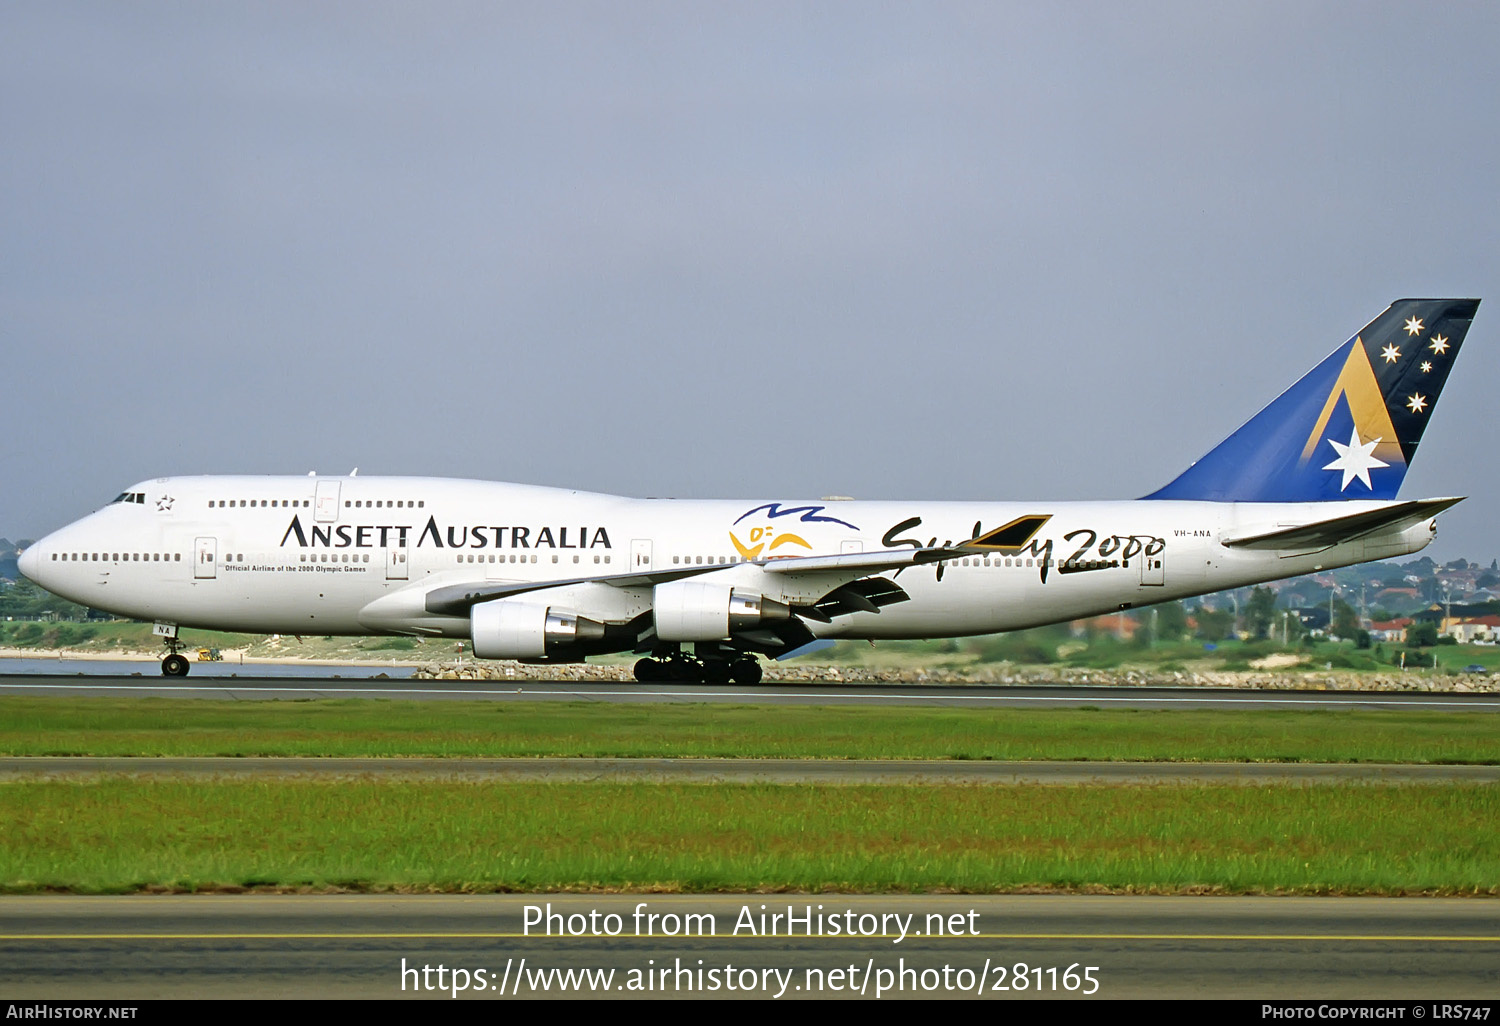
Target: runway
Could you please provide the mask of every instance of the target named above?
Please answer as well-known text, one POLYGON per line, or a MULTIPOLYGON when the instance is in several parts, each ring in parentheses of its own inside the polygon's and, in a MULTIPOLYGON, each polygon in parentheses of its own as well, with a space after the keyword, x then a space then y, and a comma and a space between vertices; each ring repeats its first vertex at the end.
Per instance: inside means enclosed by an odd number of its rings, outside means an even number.
POLYGON ((1397 785, 1463 783, 1500 784, 1500 765, 1461 765, 1249 763, 1016 762, 945 760, 896 760, 672 758, 536 758, 78 757, 0 757, 0 782, 21 779, 72 779, 111 775, 152 778, 309 778, 450 779, 514 782, 772 783, 825 785, 890 784, 1084 785, 1215 784, 1261 785, 1270 784, 1327 785, 1357 783, 1397 785))
POLYGON ((1109 687, 1082 685, 976 685, 764 684, 755 687, 560 681, 475 682, 237 676, 174 678, 155 676, 116 676, 13 674, 0 676, 0 695, 134 696, 234 700, 276 700, 322 698, 378 698, 420 701, 580 701, 626 703, 719 703, 791 705, 896 705, 985 708, 1115 708, 1145 710, 1178 709, 1405 709, 1500 712, 1500 693, 1296 691, 1187 687, 1109 687))
POLYGON ((1444 899, 1074 896, 628 895, 612 895, 0 897, 0 989, 9 999, 234 997, 439 998, 475 999, 526 997, 877 997, 979 997, 994 999, 1083 996, 1086 968, 1101 998, 1180 997, 1489 1000, 1500 994, 1500 906, 1493 901, 1444 899), (587 969, 595 975, 568 979, 558 973, 587 969))

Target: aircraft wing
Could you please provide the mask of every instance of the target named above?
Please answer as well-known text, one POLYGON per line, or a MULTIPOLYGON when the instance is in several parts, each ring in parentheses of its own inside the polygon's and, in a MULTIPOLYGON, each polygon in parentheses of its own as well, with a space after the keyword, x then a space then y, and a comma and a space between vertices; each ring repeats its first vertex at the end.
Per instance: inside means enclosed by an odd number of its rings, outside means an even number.
POLYGON ((788 557, 754 562, 770 573, 792 574, 828 572, 846 574, 851 571, 874 573, 906 567, 928 564, 957 557, 962 554, 957 548, 932 547, 928 548, 908 548, 833 555, 788 557))
POLYGON ((542 590, 594 583, 623 587, 645 587, 728 568, 724 565, 700 566, 612 575, 531 581, 491 581, 450 585, 432 590, 424 597, 427 612, 442 615, 466 616, 470 607, 480 602, 542 590))
POLYGON ((1462 501, 1464 497, 1452 497, 1396 503, 1379 509, 1336 517, 1297 526, 1224 539, 1222 545, 1257 550, 1297 549, 1310 550, 1359 539, 1377 532, 1394 528, 1404 529, 1436 515, 1462 501))
POLYGON ((425 596, 426 612, 439 615, 466 616, 470 608, 478 603, 527 593, 582 584, 602 584, 620 588, 646 587, 747 565, 757 566, 768 573, 806 575, 816 580, 826 578, 829 592, 844 583, 888 570, 933 563, 958 556, 957 549, 934 547, 921 549, 909 548, 820 556, 790 557, 751 561, 747 564, 717 564, 599 576, 535 581, 490 581, 451 585, 434 589, 425 596))

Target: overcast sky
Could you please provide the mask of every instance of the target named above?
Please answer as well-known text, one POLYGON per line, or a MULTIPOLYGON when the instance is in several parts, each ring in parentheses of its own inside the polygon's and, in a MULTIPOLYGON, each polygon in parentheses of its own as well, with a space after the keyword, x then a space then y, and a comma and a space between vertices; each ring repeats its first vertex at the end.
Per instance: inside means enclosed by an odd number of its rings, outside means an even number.
POLYGON ((1500 290, 1495 290, 1500 233, 1500 4, 725 3, 11 3, 0 6, 0 533, 39 537, 146 477, 203 473, 435 474, 682 497, 1133 498, 1170 480, 1399 296, 1486 298, 1401 495, 1472 495, 1443 518, 1435 558, 1500 556, 1500 290))

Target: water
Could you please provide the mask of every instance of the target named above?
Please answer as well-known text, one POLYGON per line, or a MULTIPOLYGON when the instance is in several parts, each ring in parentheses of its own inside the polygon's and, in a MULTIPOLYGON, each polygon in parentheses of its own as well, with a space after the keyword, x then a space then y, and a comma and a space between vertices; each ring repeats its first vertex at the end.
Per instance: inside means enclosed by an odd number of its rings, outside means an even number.
MULTIPOLYGON (((222 678, 234 675, 240 677, 321 677, 366 678, 384 674, 391 678, 410 678, 416 666, 391 667, 378 665, 242 664, 228 660, 214 663, 194 663, 188 680, 222 678)), ((88 660, 72 658, 51 658, 43 659, 9 658, 0 660, 0 674, 114 676, 138 674, 143 677, 160 677, 160 665, 155 661, 88 660)))

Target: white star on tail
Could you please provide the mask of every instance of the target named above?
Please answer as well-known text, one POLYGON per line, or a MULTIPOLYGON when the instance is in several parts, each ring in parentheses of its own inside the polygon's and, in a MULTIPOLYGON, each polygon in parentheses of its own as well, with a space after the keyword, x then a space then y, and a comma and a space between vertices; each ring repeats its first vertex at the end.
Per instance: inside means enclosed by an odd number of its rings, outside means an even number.
POLYGON ((1422 320, 1413 317, 1407 319, 1404 330, 1406 330, 1409 336, 1419 334, 1423 329, 1423 324, 1422 320))
POLYGON ((1449 344, 1449 340, 1444 336, 1439 335, 1434 338, 1430 346, 1437 354, 1444 354, 1449 344))
POLYGON ((1413 394, 1409 399, 1407 405, 1413 413, 1419 413, 1423 412, 1427 404, 1427 398, 1419 394, 1413 394))
POLYGON ((1400 350, 1396 346, 1388 344, 1382 351, 1382 355, 1387 363, 1395 363, 1400 357, 1400 350))
POLYGON ((1373 490, 1369 474, 1370 469, 1389 466, 1389 464, 1372 456, 1373 450, 1382 439, 1376 438, 1368 443, 1360 444, 1357 426, 1352 430, 1350 443, 1346 446, 1327 438, 1328 443, 1334 447, 1339 454, 1339 458, 1322 468, 1326 470, 1337 470, 1342 472, 1341 492, 1346 489, 1351 481, 1357 476, 1367 488, 1373 490))

